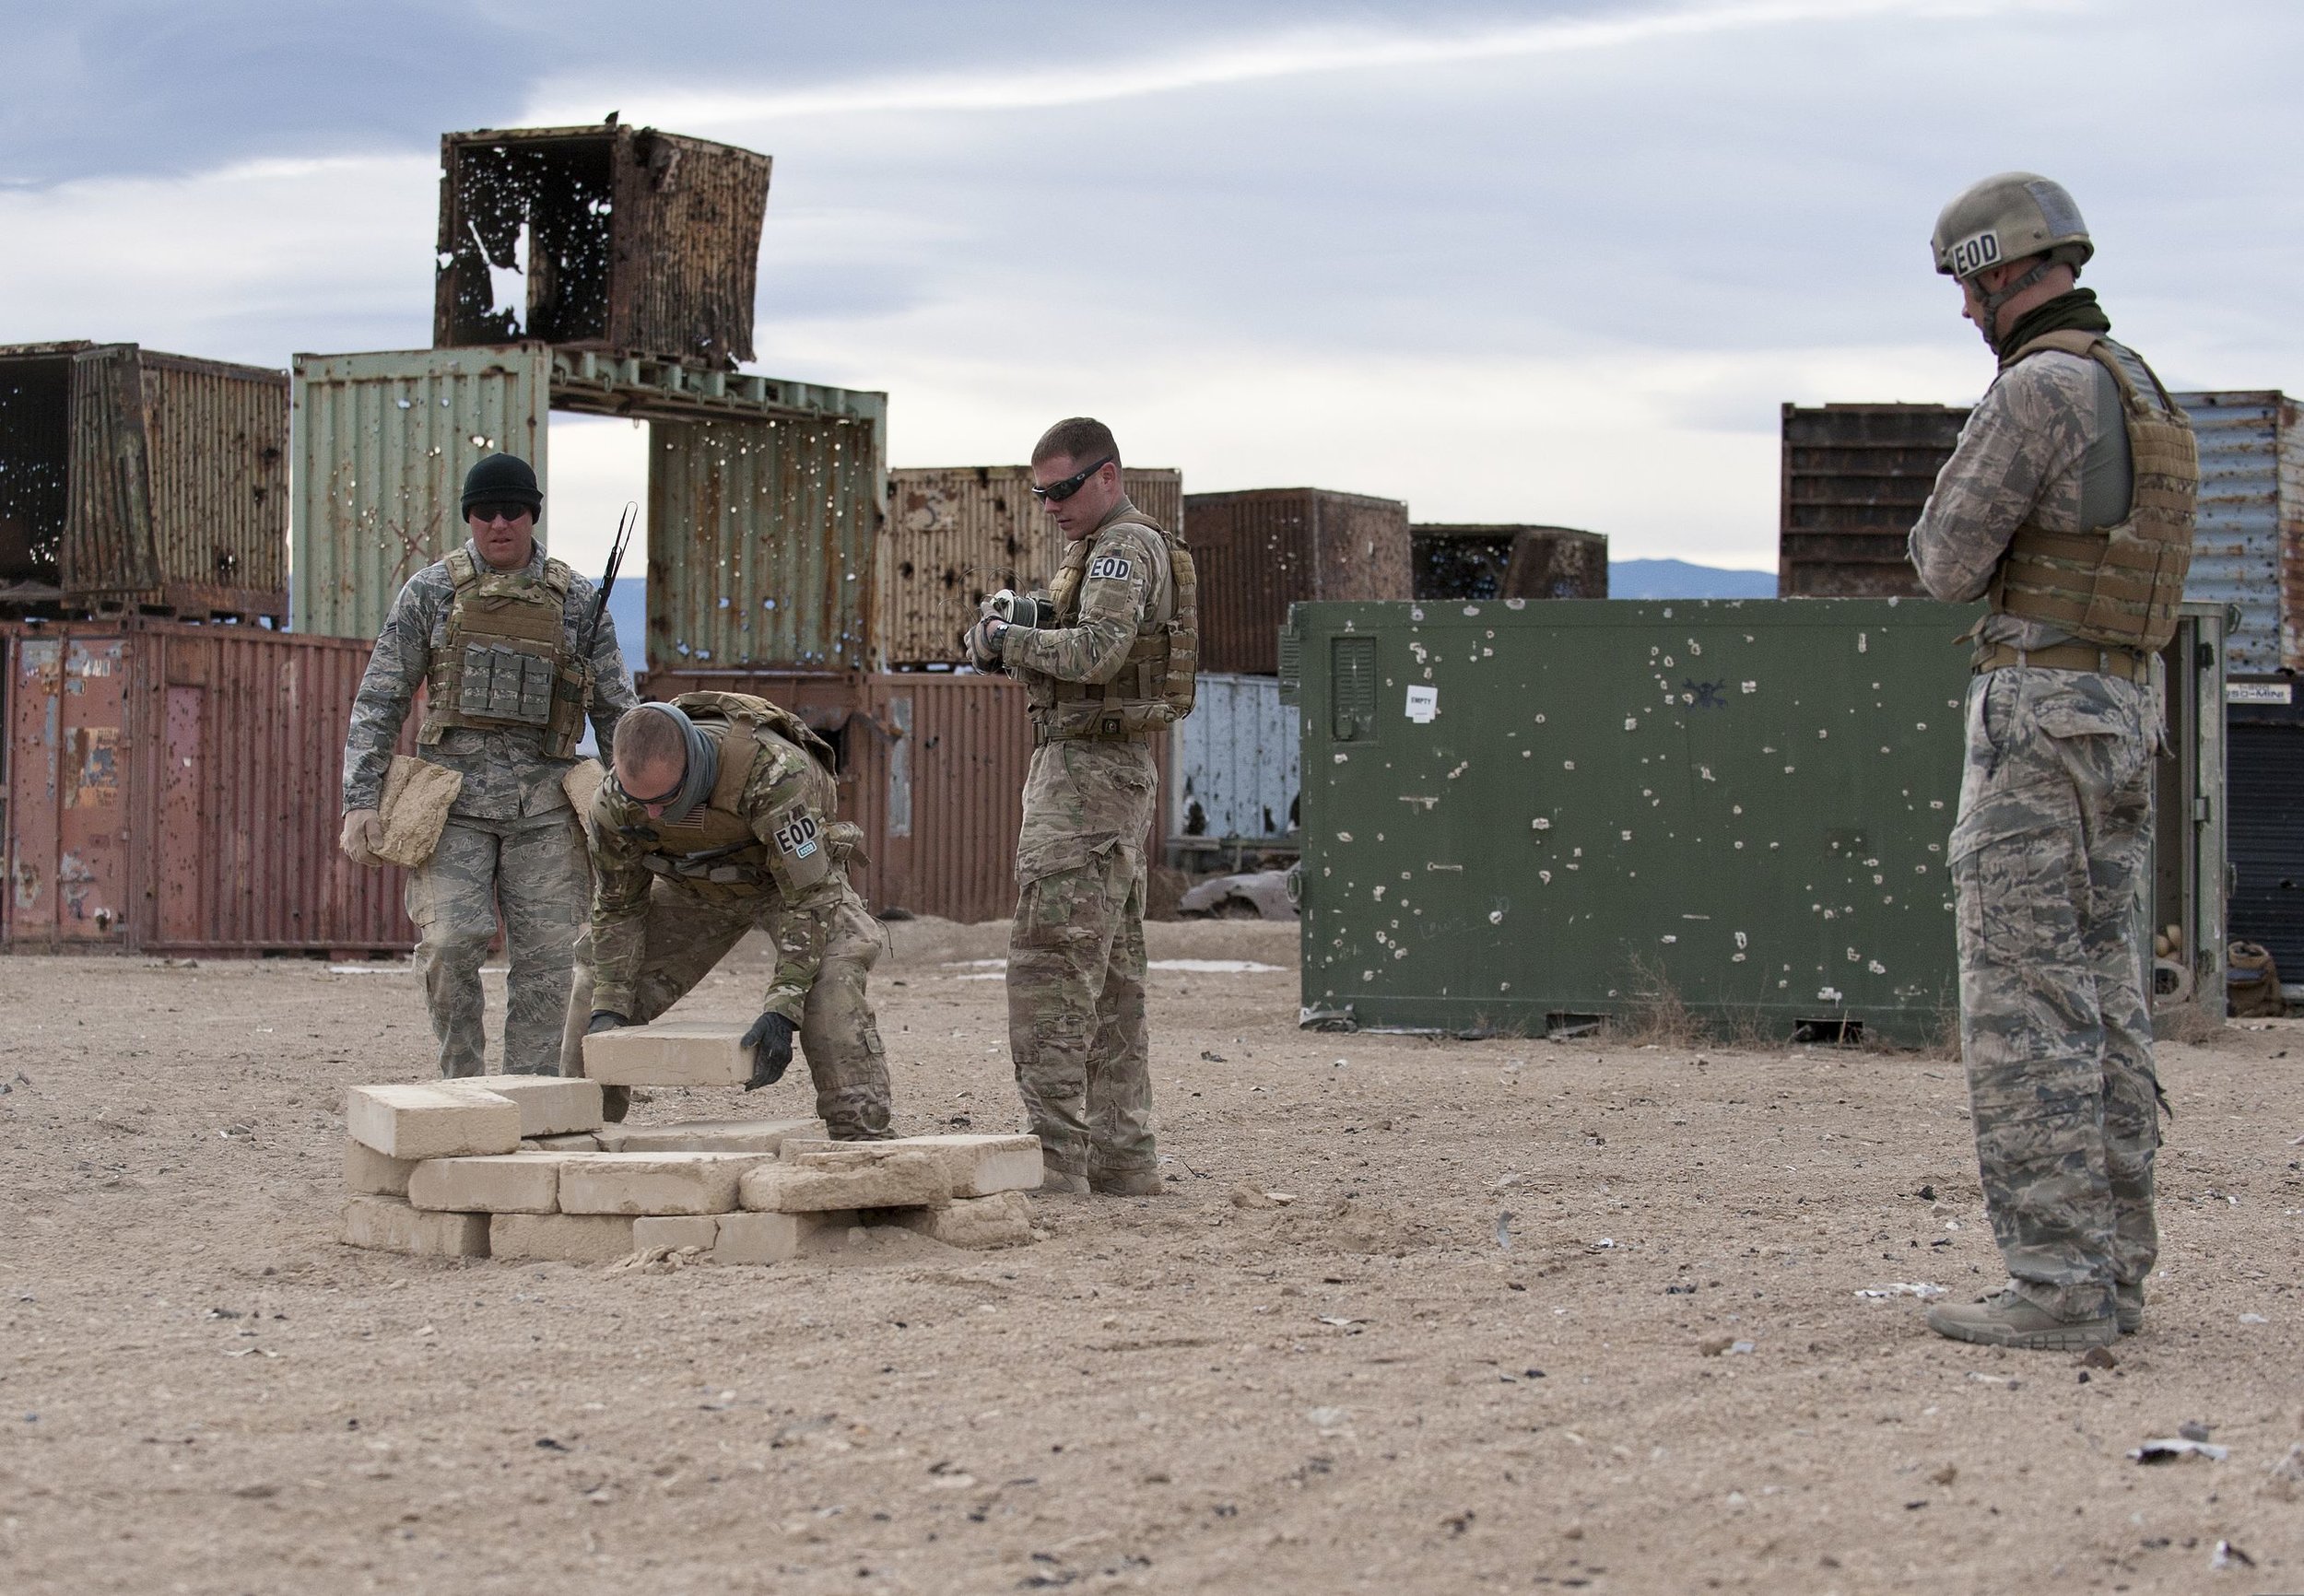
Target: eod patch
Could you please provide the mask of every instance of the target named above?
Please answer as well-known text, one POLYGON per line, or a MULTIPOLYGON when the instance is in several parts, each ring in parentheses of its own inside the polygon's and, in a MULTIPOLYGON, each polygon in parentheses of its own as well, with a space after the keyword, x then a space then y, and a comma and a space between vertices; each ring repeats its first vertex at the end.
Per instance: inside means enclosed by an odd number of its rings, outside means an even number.
POLYGON ((815 816, 804 810, 793 813, 771 832, 771 840, 779 850, 795 860, 805 860, 817 851, 819 827, 815 816))
POLYGON ((1098 557, 1091 561, 1087 573, 1090 580, 1110 579, 1126 581, 1133 576, 1133 562, 1125 557, 1109 554, 1098 557))

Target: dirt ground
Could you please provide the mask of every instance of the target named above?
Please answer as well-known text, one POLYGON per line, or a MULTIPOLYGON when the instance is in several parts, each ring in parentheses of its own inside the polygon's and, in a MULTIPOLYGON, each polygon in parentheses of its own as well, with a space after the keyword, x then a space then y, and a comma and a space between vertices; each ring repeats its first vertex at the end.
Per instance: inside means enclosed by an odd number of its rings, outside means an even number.
MULTIPOLYGON (((1916 1301, 1859 1293, 1922 1281, 1969 1295, 1997 1284, 1956 1064, 1915 1054, 1432 1040, 1299 1033, 1292 926, 1154 925, 1153 956, 1261 959, 1277 973, 1155 972, 1154 1054, 1170 1192, 1158 1200, 1036 1199, 1046 1241, 1007 1253, 958 1253, 914 1237, 770 1269, 630 1270, 410 1259, 338 1247, 343 1086, 426 1077, 429 1039, 412 978, 294 963, 0 960, 9 1025, 1 1060, 0 1589, 10 1592, 1305 1590, 2304 1590, 2304 1492, 2271 1472, 2304 1433, 2298 1351, 2304 1023, 2260 1025, 2162 1056, 2176 1118, 2162 1167, 2164 1251, 2144 1333, 2119 1344, 2116 1367, 1962 1346, 1926 1334, 1916 1301), (2127 1452, 2198 1420, 2230 1456, 2143 1467, 2127 1452)), ((1005 929, 911 922, 875 978, 904 1132, 1017 1123, 997 970, 1005 929)), ((636 1119, 805 1111, 801 1071, 768 1093, 660 1093, 636 1119)), ((763 977, 758 966, 725 970, 689 1002, 695 1013, 747 1015, 763 977)))

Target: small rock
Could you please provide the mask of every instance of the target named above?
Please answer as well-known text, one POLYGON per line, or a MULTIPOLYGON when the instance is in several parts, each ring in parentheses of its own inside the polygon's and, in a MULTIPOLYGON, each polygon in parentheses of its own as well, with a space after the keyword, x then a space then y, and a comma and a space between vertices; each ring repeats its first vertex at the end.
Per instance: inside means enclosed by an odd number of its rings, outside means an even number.
POLYGON ((1211 1050, 1204 1050, 1200 1055, 1202 1061, 1216 1062, 1224 1062, 1228 1061, 1224 1055, 1211 1050))
POLYGON ((1934 1471, 1928 1476, 1932 1484, 1941 1487, 1950 1486, 1956 1480, 1959 1472, 1956 1464, 1947 1463, 1934 1471))
POLYGON ((2089 1349, 2083 1356, 2081 1362, 2088 1367, 2109 1370, 2117 1367, 2118 1359, 2108 1348, 2099 1346, 2089 1349))
POLYGON ((1307 1420, 1318 1428, 1325 1430, 1338 1428, 1347 1422, 1349 1415, 1346 1410, 1332 1406, 1320 1406, 1309 1410, 1306 1414, 1307 1420))
POLYGON ((1270 1194, 1251 1184, 1243 1182, 1234 1188, 1229 1198, 1231 1204, 1239 1209, 1269 1209, 1279 1205, 1270 1194))
POLYGON ((1708 1357, 1716 1357, 1729 1352, 1734 1344, 1731 1337, 1716 1337, 1704 1340, 1699 1344, 1699 1355, 1708 1357))
POLYGON ((2255 1559, 2242 1549, 2226 1540, 2219 1540, 2213 1552, 2209 1567, 2213 1570, 2219 1571, 2233 1567, 2255 1567, 2255 1559))
POLYGON ((2202 1420, 2184 1421, 2178 1428, 2178 1434, 2181 1438, 2196 1442, 2207 1442, 2211 1438, 2211 1427, 2202 1420))

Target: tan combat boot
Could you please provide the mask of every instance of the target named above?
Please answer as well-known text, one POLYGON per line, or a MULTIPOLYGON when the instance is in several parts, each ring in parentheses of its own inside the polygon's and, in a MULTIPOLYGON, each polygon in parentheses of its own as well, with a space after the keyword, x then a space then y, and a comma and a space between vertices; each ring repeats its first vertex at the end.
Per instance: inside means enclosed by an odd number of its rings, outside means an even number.
POLYGON ((1042 1180, 1038 1190, 1043 1194, 1088 1195, 1091 1188, 1085 1175, 1065 1171, 1052 1165, 1044 1165, 1042 1180))
POLYGON ((1146 1197, 1164 1194, 1165 1187, 1160 1176, 1154 1169, 1123 1171, 1092 1171, 1087 1180, 1091 1191, 1101 1194, 1134 1197, 1146 1197))
POLYGON ((2119 1335, 2118 1318, 2110 1312, 2098 1319, 2074 1320, 2056 1318, 2010 1285, 1971 1305, 1935 1305, 1925 1314, 1928 1327, 1941 1335, 1967 1342, 2029 1350, 2083 1350, 2113 1343, 2119 1335))

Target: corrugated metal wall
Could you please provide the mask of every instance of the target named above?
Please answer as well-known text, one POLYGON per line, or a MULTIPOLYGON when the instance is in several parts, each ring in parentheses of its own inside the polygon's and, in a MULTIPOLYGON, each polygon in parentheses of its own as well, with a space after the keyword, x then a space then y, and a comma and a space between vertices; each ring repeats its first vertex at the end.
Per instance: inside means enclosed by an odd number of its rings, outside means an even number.
MULTIPOLYGON (((464 475, 484 454, 500 450, 528 459, 542 481, 547 476, 550 350, 539 343, 493 347, 294 357, 293 627, 297 631, 373 640, 394 597, 409 577, 464 540, 458 507, 464 475)), ((549 510, 538 534, 549 542, 549 510)))
POLYGON ((1862 597, 1922 596, 1922 590, 1906 557, 1905 543, 1969 413, 1963 408, 1928 405, 1829 405, 1813 408, 1783 405, 1779 597, 1862 597))
POLYGON ((0 580, 57 588, 61 581, 61 549, 68 507, 72 442, 71 390, 72 353, 83 344, 41 346, 20 346, 0 350, 0 580))
POLYGON ((2276 391, 2180 393, 2176 397, 2193 422, 2202 467, 2199 517, 2187 598, 2239 605, 2244 620, 2228 642, 2228 669, 2236 675, 2266 675, 2304 663, 2304 634, 2299 634, 2299 615, 2304 613, 2304 430, 2298 427, 2298 405, 2276 391))
POLYGON ((1277 637, 1290 603, 1315 599, 1405 600, 1413 594, 1407 510, 1401 502, 1314 488, 1279 488, 1184 496, 1199 580, 1200 663, 1205 671, 1272 675, 1277 671, 1277 637))
MULTIPOLYGON (((1005 587, 1025 593, 1049 584, 1063 558, 1064 538, 1054 522, 1032 495, 1029 465, 898 469, 888 473, 889 515, 881 635, 887 659, 893 664, 950 663, 958 657, 957 638, 974 621, 982 598, 1005 587)), ((1123 485, 1135 506, 1170 531, 1184 532, 1181 473, 1172 469, 1125 468, 1123 485)))
POLYGON ((771 166, 770 158, 737 147, 641 128, 593 126, 453 133, 444 135, 434 341, 441 347, 493 344, 526 335, 569 349, 664 358, 722 370, 751 358, 759 241, 771 166), (522 272, 526 294, 520 305, 495 305, 492 267, 522 272))
POLYGON ((9 879, 5 939, 13 949, 104 945, 133 952, 405 951, 415 939, 402 909, 405 872, 356 868, 335 851, 342 751, 354 692, 370 650, 365 641, 304 637, 249 628, 136 622, 7 626, 9 879))
POLYGON ((651 439, 647 656, 651 670, 860 670, 878 663, 873 637, 883 523, 883 428, 875 417, 828 415, 742 422, 653 422, 651 439))
POLYGON ((1205 673, 1199 677, 1195 710, 1173 728, 1171 776, 1166 819, 1168 838, 1266 839, 1281 837, 1295 828, 1295 806, 1301 784, 1299 710, 1281 702, 1276 677, 1205 673))

